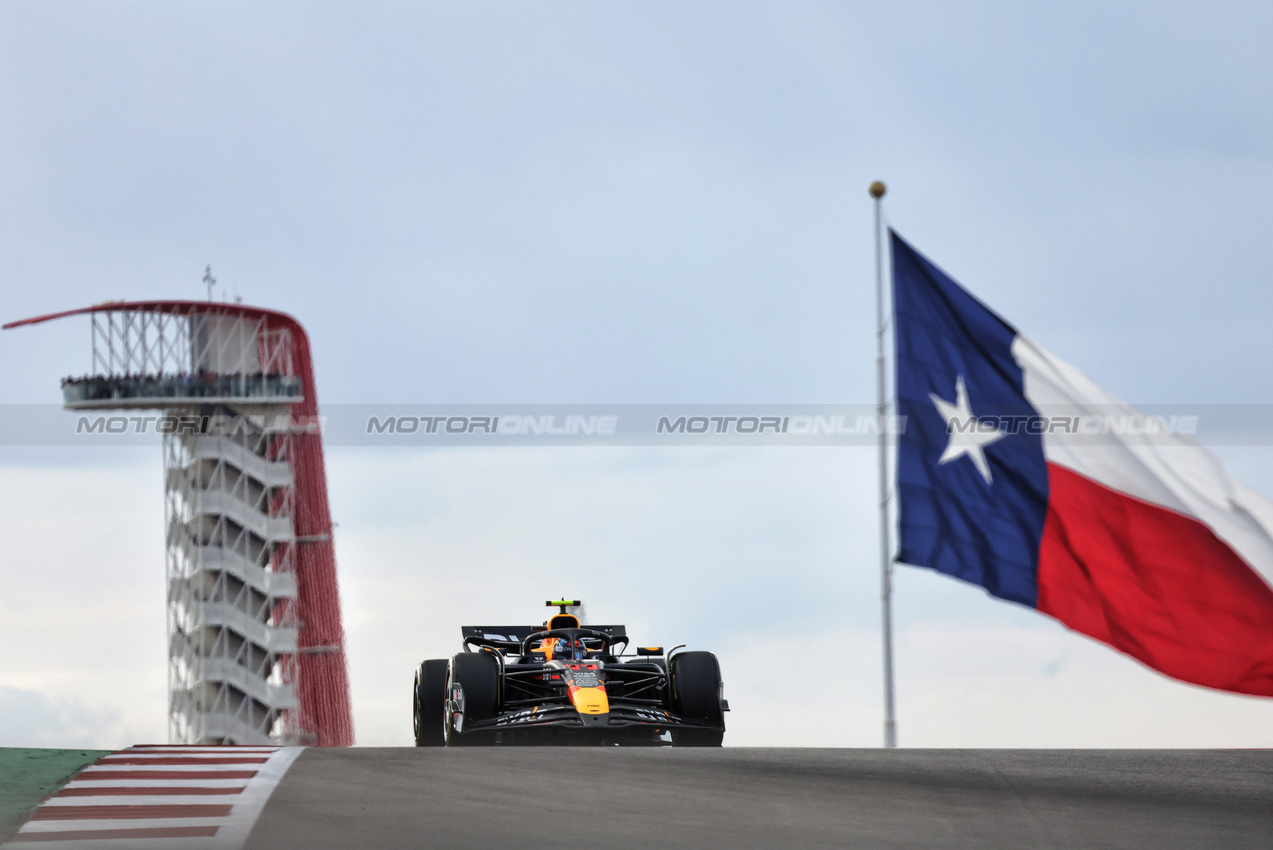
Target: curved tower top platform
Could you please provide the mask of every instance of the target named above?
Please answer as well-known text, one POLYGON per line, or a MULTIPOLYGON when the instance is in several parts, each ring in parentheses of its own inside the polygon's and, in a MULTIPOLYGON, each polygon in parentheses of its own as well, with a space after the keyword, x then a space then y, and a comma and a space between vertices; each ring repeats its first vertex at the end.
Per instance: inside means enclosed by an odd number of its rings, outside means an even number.
POLYGON ((285 313, 249 306, 208 301, 168 300, 106 303, 9 323, 5 330, 83 314, 91 318, 92 364, 87 375, 63 380, 64 405, 71 409, 160 409, 182 413, 165 435, 170 705, 170 738, 181 743, 292 743, 348 747, 354 740, 334 549, 309 338, 300 323, 285 313))

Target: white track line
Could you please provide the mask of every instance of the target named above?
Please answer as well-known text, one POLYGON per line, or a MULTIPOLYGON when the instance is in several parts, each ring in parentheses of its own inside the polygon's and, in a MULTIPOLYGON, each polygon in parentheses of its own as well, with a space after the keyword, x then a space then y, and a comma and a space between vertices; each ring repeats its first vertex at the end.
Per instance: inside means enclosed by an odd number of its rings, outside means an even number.
POLYGON ((102 779, 91 781, 76 779, 67 783, 62 790, 79 789, 89 790, 97 788, 124 787, 175 787, 182 786, 207 788, 224 787, 235 787, 245 785, 247 779, 187 779, 175 774, 173 779, 102 779))
POLYGON ((77 777, 81 779, 90 779, 94 776, 109 772, 144 773, 154 771, 167 771, 178 770, 208 772, 238 772, 255 770, 262 766, 265 762, 250 762, 248 763, 222 764, 195 764, 191 765, 165 764, 134 765, 115 763, 103 763, 93 764, 77 777))

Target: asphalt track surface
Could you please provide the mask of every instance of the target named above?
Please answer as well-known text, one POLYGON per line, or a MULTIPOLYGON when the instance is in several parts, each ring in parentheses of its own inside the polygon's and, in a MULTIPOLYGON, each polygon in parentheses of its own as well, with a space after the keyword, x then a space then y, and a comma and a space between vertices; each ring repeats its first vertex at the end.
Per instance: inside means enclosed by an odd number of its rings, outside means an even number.
POLYGON ((962 751, 728 748, 705 750, 650 748, 305 749, 274 793, 245 844, 251 850, 306 848, 779 848, 1149 848, 1153 850, 1216 848, 1273 848, 1273 751, 962 751))

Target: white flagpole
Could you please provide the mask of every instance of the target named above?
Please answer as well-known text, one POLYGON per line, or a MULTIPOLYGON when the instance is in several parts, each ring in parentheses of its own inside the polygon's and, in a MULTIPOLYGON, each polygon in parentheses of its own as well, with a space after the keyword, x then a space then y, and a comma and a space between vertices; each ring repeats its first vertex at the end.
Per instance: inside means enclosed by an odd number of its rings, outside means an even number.
POLYGON ((869 188, 869 193, 874 200, 877 334, 877 404, 880 533, 880 551, 885 718, 884 725, 884 748, 893 748, 897 746, 894 698, 891 598, 891 570, 888 507, 887 440, 886 414, 885 327, 881 211, 881 203, 886 191, 885 183, 874 181, 869 188))

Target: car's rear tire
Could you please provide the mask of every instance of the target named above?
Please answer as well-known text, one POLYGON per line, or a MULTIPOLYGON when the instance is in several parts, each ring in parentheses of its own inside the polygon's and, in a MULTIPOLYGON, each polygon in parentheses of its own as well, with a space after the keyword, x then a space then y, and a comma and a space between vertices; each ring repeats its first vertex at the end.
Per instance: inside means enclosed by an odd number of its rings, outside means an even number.
POLYGON ((413 692, 413 729, 416 746, 442 746, 446 743, 442 726, 445 709, 446 680, 448 661, 444 659, 423 661, 416 671, 413 692))
POLYGON ((493 733, 476 733, 472 731, 471 722, 494 718, 498 707, 498 662, 490 652, 466 652, 454 656, 448 665, 444 699, 450 700, 453 686, 459 685, 465 698, 461 729, 457 729, 449 708, 445 710, 442 724, 446 745, 451 746, 493 743, 493 733))
POLYGON ((721 678, 718 660, 713 653, 700 651, 687 651, 674 655, 670 663, 672 710, 682 718, 703 723, 704 727, 672 729, 673 746, 706 747, 718 747, 722 745, 725 726, 721 700, 721 678))

